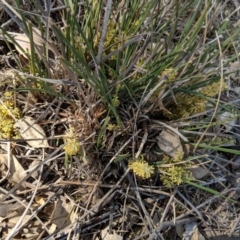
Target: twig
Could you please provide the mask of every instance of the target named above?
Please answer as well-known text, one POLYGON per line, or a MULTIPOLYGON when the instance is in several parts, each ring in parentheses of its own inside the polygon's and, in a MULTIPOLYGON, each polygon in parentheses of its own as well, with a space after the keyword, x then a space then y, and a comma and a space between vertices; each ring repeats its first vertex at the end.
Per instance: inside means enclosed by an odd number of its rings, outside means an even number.
MULTIPOLYGON (((20 218, 14 227, 11 231, 9 235, 7 236, 6 240, 9 240, 17 234, 20 229, 24 227, 26 223, 28 223, 30 219, 34 217, 34 214, 30 217, 20 226, 20 224, 21 224, 23 220, 30 208, 33 202, 38 190, 39 185, 40 187, 41 181, 41 175, 39 175, 39 177, 36 187, 28 204, 25 210, 22 214, 20 218)), ((41 173, 43 169, 43 164, 41 167, 41 173)))
MULTIPOLYGON (((194 207, 192 203, 185 198, 180 192, 181 191, 177 191, 177 194, 191 207, 196 213, 203 222, 204 222, 204 219, 202 215, 198 210, 198 209, 194 207)), ((207 227, 207 224, 206 225, 207 227)))
MULTIPOLYGON (((156 238, 154 237, 157 237, 156 233, 158 233, 162 230, 168 227, 172 227, 174 226, 186 224, 186 223, 191 222, 198 220, 196 217, 191 217, 191 218, 179 220, 173 221, 167 221, 160 224, 160 226, 155 229, 153 233, 149 236, 148 240, 152 240, 156 238)), ((143 237, 142 235, 141 237, 143 237)), ((137 240, 136 238, 135 240, 137 240)))
POLYGON ((160 222, 160 224, 162 224, 167 214, 171 204, 175 197, 177 191, 177 187, 172 194, 172 195, 169 200, 162 215, 160 222))
POLYGON ((34 167, 31 171, 29 171, 28 175, 25 177, 17 184, 10 190, 9 190, 7 194, 0 199, 0 203, 4 201, 7 197, 18 189, 20 184, 21 184, 25 181, 30 177, 31 177, 33 172, 34 172, 45 164, 47 164, 49 162, 54 160, 63 155, 64 155, 64 152, 61 153, 55 156, 54 156, 57 152, 61 150, 63 146, 62 146, 60 147, 51 154, 50 154, 48 158, 41 162, 38 166, 34 167))
MULTIPOLYGON (((30 211, 39 222, 48 233, 48 230, 45 225, 39 217, 37 216, 36 211, 34 212, 30 209, 29 209, 30 211)), ((10 194, 10 197, 15 200, 16 200, 16 202, 20 204, 25 208, 28 206, 21 200, 12 194, 10 194)), ((7 194, 8 192, 8 191, 0 187, 0 192, 7 194)), ((44 204, 43 206, 45 206, 44 204)), ((32 193, 32 190, 31 191, 32 193)))
MULTIPOLYGON (((213 197, 207 200, 201 204, 195 207, 195 209, 199 209, 206 205, 207 204, 209 204, 215 200, 219 198, 219 196, 218 195, 214 195, 213 197)), ((192 209, 178 216, 176 219, 182 219, 183 217, 187 217, 188 215, 193 213, 194 211, 194 209, 192 209)), ((227 193, 236 189, 232 188, 230 189, 229 189, 225 191, 222 192, 221 195, 227 194, 227 193)))
POLYGON ((105 167, 103 171, 99 177, 99 179, 94 187, 94 189, 93 189, 91 194, 90 194, 86 209, 87 209, 89 205, 94 192, 95 192, 96 189, 98 185, 104 174, 110 165, 122 151, 129 143, 132 139, 134 136, 138 134, 140 130, 138 131, 130 138, 126 142, 118 151, 111 159, 107 165, 105 167))
POLYGON ((104 43, 106 36, 107 32, 108 22, 110 15, 112 3, 112 0, 108 0, 107 3, 107 5, 105 9, 104 21, 103 24, 101 37, 99 45, 98 53, 96 57, 96 64, 97 66, 100 65, 101 61, 102 55, 104 44, 104 43))
MULTIPOLYGON (((233 234, 236 229, 239 225, 240 220, 240 216, 239 216, 236 221, 230 232, 228 236, 231 237, 232 237, 233 234)), ((216 240, 217 240, 217 239, 216 238, 216 240)))

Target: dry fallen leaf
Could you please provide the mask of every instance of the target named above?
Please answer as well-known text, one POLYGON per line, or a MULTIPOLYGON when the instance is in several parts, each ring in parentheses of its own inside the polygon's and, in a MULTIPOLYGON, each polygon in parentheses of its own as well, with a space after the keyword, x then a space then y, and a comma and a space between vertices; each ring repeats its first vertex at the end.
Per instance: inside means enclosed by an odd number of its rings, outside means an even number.
POLYGON ((101 238, 104 240, 122 240, 123 238, 123 237, 113 232, 112 234, 110 233, 109 232, 109 226, 107 227, 101 231, 101 238))
POLYGON ((179 238, 182 239, 183 239, 183 235, 185 231, 184 225, 182 224, 180 224, 176 226, 176 232, 179 238))
MULTIPOLYGON (((40 165, 42 161, 37 159, 34 159, 36 160, 32 161, 28 168, 28 169, 32 169, 40 165)), ((39 177, 40 171, 41 170, 37 170, 35 171, 31 174, 31 178, 32 177, 36 179, 39 177)))
POLYGON ((177 152, 183 152, 183 149, 180 140, 179 136, 175 133, 167 129, 166 129, 162 131, 157 138, 158 142, 158 145, 161 150, 166 154, 172 157, 174 157, 177 152))
MULTIPOLYGON (((24 56, 25 58, 29 58, 28 57, 26 53, 32 54, 31 51, 31 43, 29 37, 24 33, 8 32, 7 30, 6 34, 0 33, 0 39, 5 40, 14 44, 18 52, 24 56)), ((41 37, 41 33, 38 29, 34 28, 32 28, 32 32, 33 40, 34 47, 36 52, 39 56, 41 59, 44 55, 44 49, 43 44, 47 45, 47 41, 46 41, 41 37)), ((56 53, 56 49, 50 44, 48 44, 48 49, 56 53)))
POLYGON ((55 202, 55 206, 51 216, 51 223, 56 225, 58 228, 62 228, 66 227, 75 221, 73 217, 74 213, 72 211, 74 207, 74 205, 72 201, 68 202, 67 198, 64 196, 60 196, 55 202))
MULTIPOLYGON (((23 167, 22 166, 15 157, 14 155, 10 154, 10 169, 9 169, 8 168, 8 154, 0 154, 0 164, 1 168, 0 171, 1 171, 3 176, 6 176, 8 181, 15 185, 21 181, 22 179, 26 177, 26 173, 23 167), (9 170, 9 171, 9 175, 7 177, 6 175, 8 171, 9 170)), ((24 186, 24 184, 21 185, 24 186)))
POLYGON ((188 169, 192 174, 192 176, 196 179, 201 179, 210 173, 209 172, 207 169, 197 165, 195 165, 188 168, 188 169))
POLYGON ((230 76, 232 79, 236 79, 238 75, 239 74, 237 74, 240 68, 238 67, 240 67, 239 62, 240 61, 234 61, 236 62, 232 62, 229 67, 229 70, 230 76))
POLYGON ((30 146, 35 147, 33 148, 49 147, 44 130, 42 129, 40 125, 36 124, 34 119, 32 117, 26 116, 25 117, 19 120, 14 124, 14 128, 17 128, 23 139, 25 139, 30 146), (39 139, 37 140, 31 141, 27 141, 29 139, 39 139), (42 139, 42 140, 38 140, 40 139, 42 139))
POLYGON ((18 203, 13 203, 7 204, 5 203, 1 203, 0 208, 0 217, 7 217, 8 214, 19 209, 23 207, 20 203, 16 202, 18 203))
POLYGON ((185 224, 185 231, 183 235, 183 239, 186 240, 205 240, 205 239, 199 231, 197 226, 198 226, 197 222, 190 222, 185 224))
MULTIPOLYGON (((30 220, 31 216, 32 215, 29 214, 25 215, 21 222, 29 222, 27 223, 31 226, 30 228, 28 227, 27 226, 20 230, 21 237, 23 237, 20 239, 37 239, 37 238, 39 235, 39 228, 37 222, 30 220)), ((9 224, 13 225, 14 227, 22 217, 21 215, 23 214, 18 214, 16 211, 16 216, 12 217, 8 219, 9 224)), ((9 228, 6 230, 8 231, 7 235, 9 236, 12 232, 12 230, 13 229, 9 228)), ((17 239, 15 238, 10 238, 13 239, 17 239)))

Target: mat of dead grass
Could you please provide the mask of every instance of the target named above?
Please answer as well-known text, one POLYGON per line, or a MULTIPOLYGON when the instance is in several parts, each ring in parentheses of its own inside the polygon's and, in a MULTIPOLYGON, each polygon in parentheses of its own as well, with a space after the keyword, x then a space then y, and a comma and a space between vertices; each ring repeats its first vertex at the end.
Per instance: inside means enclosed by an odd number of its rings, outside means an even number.
MULTIPOLYGON (((1 40, 0 68, 1 94, 13 89, 13 104, 20 109, 23 115, 32 117, 35 121, 36 126, 33 131, 36 136, 29 139, 1 139, 0 219, 0 239, 7 239, 187 239, 229 239, 239 239, 239 158, 237 152, 239 148, 239 124, 236 120, 232 133, 221 131, 219 137, 230 137, 233 132, 237 140, 234 144, 225 145, 220 148, 201 148, 198 153, 207 156, 207 160, 202 166, 209 171, 199 182, 200 188, 186 183, 168 189, 159 178, 159 172, 155 172, 150 179, 139 178, 128 169, 127 161, 134 156, 140 156, 143 152, 149 163, 154 163, 158 157, 158 135, 170 125, 158 109, 150 114, 147 109, 139 109, 134 99, 123 99, 117 109, 122 126, 114 129, 107 128, 109 110, 91 85, 78 76, 71 75, 56 58, 49 66, 49 76, 56 76, 52 78, 41 77, 41 68, 46 68, 43 62, 39 61, 39 73, 31 74, 18 69, 14 55, 9 53, 14 46, 1 40), (66 132, 70 127, 74 129, 74 133, 81 144, 81 153, 69 157, 63 149, 66 144, 66 132), (42 129, 46 135, 47 146, 42 146, 42 138, 36 128, 42 129), (219 192, 222 196, 205 191, 204 187, 219 192), (39 78, 45 84, 39 84, 39 78), (226 154, 223 149, 230 149, 226 154), (49 83, 46 88, 45 83, 49 83)), ((240 7, 237 1, 230 1, 223 6, 220 2, 212 4, 212 13, 230 14, 240 7)), ((19 27, 12 22, 8 12, 1 6, 1 26, 7 26, 8 31, 19 32, 19 27)), ((223 93, 220 97, 226 104, 233 105, 239 110, 238 95, 232 91, 227 94, 223 93)), ((203 132, 180 128, 189 121, 178 122, 179 133, 190 139, 193 139, 203 132)), ((59 12, 65 7, 63 3, 56 3, 52 7, 52 17, 54 22, 62 21, 59 12)), ((219 19, 212 18, 208 24, 209 34, 211 40, 212 29, 217 28, 219 19)), ((35 14, 35 10, 31 1, 25 1, 25 10, 35 14)), ((27 68, 31 63, 18 53, 18 61, 27 68)), ((239 15, 237 11, 229 18, 233 26, 237 23, 239 15)), ((238 74, 230 79, 234 88, 239 86, 238 74)), ((145 71, 135 63, 135 72, 140 73, 145 71)), ((89 65, 95 73, 94 65, 89 59, 89 65)), ((181 32, 183 28, 180 24, 176 29, 181 32)), ((215 136, 213 132, 208 132, 206 136, 215 136)), ((155 110, 156 104, 150 106, 155 110)), ((174 38, 177 43, 178 34, 174 38)), ((201 165, 200 160, 196 165, 201 165)))

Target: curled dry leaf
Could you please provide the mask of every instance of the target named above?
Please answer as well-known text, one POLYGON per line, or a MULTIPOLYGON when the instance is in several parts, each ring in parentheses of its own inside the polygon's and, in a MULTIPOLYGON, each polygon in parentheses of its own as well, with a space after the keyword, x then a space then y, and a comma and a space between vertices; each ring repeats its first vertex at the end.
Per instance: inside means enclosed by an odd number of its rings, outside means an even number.
MULTIPOLYGON (((14 44, 18 52, 24 56, 25 58, 29 58, 28 57, 26 53, 28 52, 31 56, 31 43, 29 38, 25 33, 7 32, 7 34, 0 32, 0 39, 5 40, 14 44)), ((42 46, 46 45, 50 51, 51 50, 55 55, 59 55, 59 54, 56 48, 50 41, 46 41, 46 40, 42 38, 41 33, 38 28, 32 28, 33 43, 36 52, 39 56, 41 59, 44 55, 44 47, 42 46)))
POLYGON ((158 142, 158 145, 161 150, 166 154, 172 157, 174 157, 177 152, 183 152, 183 149, 180 140, 179 136, 175 133, 167 129, 166 129, 162 131, 157 138, 158 142))
POLYGON ((25 117, 19 120, 14 124, 14 128, 17 128, 23 139, 25 139, 30 146, 35 148, 48 147, 49 147, 48 143, 46 139, 46 136, 44 131, 39 124, 36 124, 34 119, 33 118, 29 116, 25 116, 25 117), (28 142, 28 139, 31 139, 31 141, 29 140, 28 142), (35 139, 37 140, 32 140, 35 139))
MULTIPOLYGON (((9 174, 7 177, 8 181, 12 183, 14 185, 18 184, 22 179, 26 177, 26 173, 24 169, 17 159, 16 159, 14 155, 10 154, 10 166, 8 166, 8 154, 0 154, 0 163, 1 167, 0 171, 1 171, 3 176, 7 176, 6 175, 9 169, 9 174), (10 169, 7 168, 9 167, 10 169)), ((24 184, 21 185, 24 186, 24 184)))

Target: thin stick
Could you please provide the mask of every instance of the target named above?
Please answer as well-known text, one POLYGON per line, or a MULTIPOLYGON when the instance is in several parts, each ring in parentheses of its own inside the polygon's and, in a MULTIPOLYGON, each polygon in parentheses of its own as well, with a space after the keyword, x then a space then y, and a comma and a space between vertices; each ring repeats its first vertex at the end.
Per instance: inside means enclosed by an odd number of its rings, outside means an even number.
POLYGON ((99 45, 98 53, 96 57, 96 64, 97 66, 100 65, 101 60, 102 56, 103 49, 104 45, 104 43, 106 36, 107 32, 108 22, 110 15, 112 3, 112 0, 108 0, 107 3, 107 5, 105 9, 105 12, 103 25, 101 37, 99 45))
MULTIPOLYGON (((30 208, 33 202, 38 190, 39 185, 40 187, 41 181, 41 175, 39 175, 39 177, 36 187, 28 204, 25 210, 16 224, 10 233, 7 237, 6 240, 9 240, 13 238, 11 237, 13 237, 18 233, 20 229, 24 227, 26 223, 28 223, 31 218, 35 216, 33 215, 29 218, 21 225, 21 224, 23 220, 30 208)), ((43 164, 41 167, 41 173, 43 170, 43 164)))

